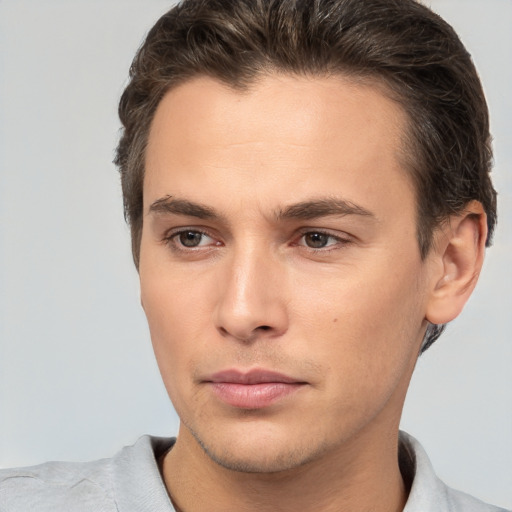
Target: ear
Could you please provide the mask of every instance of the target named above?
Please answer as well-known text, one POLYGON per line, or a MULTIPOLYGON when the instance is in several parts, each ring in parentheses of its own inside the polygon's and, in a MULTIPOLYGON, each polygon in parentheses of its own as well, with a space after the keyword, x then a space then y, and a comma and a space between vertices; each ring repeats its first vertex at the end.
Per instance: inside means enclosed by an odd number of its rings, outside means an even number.
POLYGON ((433 267, 432 284, 426 311, 426 320, 433 324, 444 324, 450 322, 459 315, 470 296, 475 286, 483 264, 487 234, 487 218, 481 203, 477 201, 471 201, 462 214, 450 217, 436 235, 434 247, 431 249, 432 253, 429 258, 433 258, 433 267))

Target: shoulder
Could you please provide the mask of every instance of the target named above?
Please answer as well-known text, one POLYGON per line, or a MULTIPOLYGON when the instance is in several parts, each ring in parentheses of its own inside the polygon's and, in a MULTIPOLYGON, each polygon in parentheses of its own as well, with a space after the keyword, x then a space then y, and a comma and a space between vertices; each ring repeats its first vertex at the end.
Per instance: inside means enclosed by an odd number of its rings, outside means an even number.
POLYGON ((172 444, 172 439, 155 438, 148 436, 142 436, 135 445, 123 448, 115 457, 89 462, 49 462, 33 467, 0 470, 0 511, 5 512, 54 512, 58 511, 75 512, 97 511, 106 512, 117 512, 121 510, 119 503, 125 499, 126 489, 133 489, 133 482, 147 480, 149 485, 164 486, 160 478, 155 456, 161 450, 168 449, 172 444))
POLYGON ((0 509, 4 512, 27 510, 36 511, 64 510, 77 511, 93 510, 116 511, 115 501, 113 497, 110 476, 111 458, 99 461, 85 463, 51 462, 32 467, 0 471, 0 509))
POLYGON ((450 511, 451 510, 458 512, 510 512, 505 509, 485 503, 474 497, 460 491, 451 488, 445 485, 445 494, 447 502, 451 505, 450 511))
POLYGON ((403 512, 510 512, 505 509, 493 506, 483 502, 467 494, 449 487, 436 476, 431 463, 424 449, 416 439, 404 432, 400 432, 400 467, 405 479, 409 480, 411 487, 409 497, 403 512))

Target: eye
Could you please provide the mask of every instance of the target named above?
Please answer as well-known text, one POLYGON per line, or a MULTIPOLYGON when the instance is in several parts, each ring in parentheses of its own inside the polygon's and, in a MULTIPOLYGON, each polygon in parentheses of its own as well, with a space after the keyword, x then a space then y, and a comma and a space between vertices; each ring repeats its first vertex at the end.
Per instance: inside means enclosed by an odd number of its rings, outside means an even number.
POLYGON ((189 230, 183 231, 174 236, 179 240, 180 244, 187 248, 196 247, 204 245, 204 238, 206 238, 206 234, 196 231, 189 230))
POLYGON ((193 229, 181 229, 170 234, 163 240, 177 250, 183 250, 218 245, 218 243, 211 237, 207 234, 201 231, 193 229))
POLYGON ((304 244, 311 248, 315 248, 316 249, 326 247, 331 239, 335 238, 324 233, 318 232, 311 232, 303 235, 304 244))
POLYGON ((302 235, 300 245, 304 245, 310 248, 315 249, 320 249, 334 245, 335 245, 343 241, 339 238, 324 232, 307 232, 302 235))

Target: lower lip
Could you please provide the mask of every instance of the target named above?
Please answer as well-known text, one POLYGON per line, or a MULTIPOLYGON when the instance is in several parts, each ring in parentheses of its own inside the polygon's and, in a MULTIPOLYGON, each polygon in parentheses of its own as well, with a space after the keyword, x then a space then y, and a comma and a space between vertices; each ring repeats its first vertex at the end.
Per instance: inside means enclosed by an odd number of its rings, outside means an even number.
POLYGON ((259 409, 270 405, 282 399, 298 390, 304 384, 298 383, 288 383, 276 382, 249 384, 243 384, 224 382, 210 382, 212 389, 218 398, 227 404, 234 407, 248 409, 259 409))

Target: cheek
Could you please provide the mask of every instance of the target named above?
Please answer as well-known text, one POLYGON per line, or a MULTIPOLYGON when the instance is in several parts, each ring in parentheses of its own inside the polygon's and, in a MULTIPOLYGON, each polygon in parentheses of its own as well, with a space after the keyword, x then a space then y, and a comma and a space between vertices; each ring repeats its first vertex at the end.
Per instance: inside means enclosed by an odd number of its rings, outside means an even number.
POLYGON ((391 298, 389 291, 382 295, 375 293, 363 293, 355 289, 353 294, 345 293, 338 297, 340 302, 329 310, 328 321, 323 326, 323 340, 312 330, 309 335, 309 347, 314 346, 315 356, 322 364, 324 370, 318 406, 322 411, 329 411, 335 425, 355 426, 370 421, 386 408, 392 412, 400 406, 417 358, 421 334, 420 321, 410 319, 418 312, 414 307, 404 309, 405 302, 391 303, 399 298, 404 299, 407 294, 398 293, 391 298))
POLYGON ((193 336, 204 327, 204 323, 212 316, 208 312, 208 305, 212 298, 207 286, 204 277, 195 272, 185 272, 181 269, 169 268, 169 262, 158 263, 151 265, 142 261, 140 271, 141 298, 151 331, 158 341, 170 340, 182 337, 184 333, 193 336))
POLYGON ((163 380, 172 398, 175 394, 173 389, 176 384, 182 383, 186 380, 178 377, 187 371, 194 350, 204 341, 205 319, 211 317, 204 310, 204 300, 200 301, 197 292, 192 283, 183 282, 178 279, 172 279, 166 278, 164 272, 146 272, 141 267, 141 300, 147 318, 154 351, 163 380))
POLYGON ((350 385, 374 387, 387 378, 392 379, 416 357, 424 327, 424 313, 422 309, 422 298, 419 280, 420 270, 416 262, 405 262, 399 273, 385 270, 395 268, 390 265, 382 265, 379 269, 373 268, 361 275, 354 269, 342 278, 323 279, 321 289, 313 283, 303 289, 301 305, 294 311, 294 315, 304 332, 298 334, 314 348, 316 356, 328 364, 334 379, 340 378, 351 381, 350 385))
POLYGON ((181 300, 180 295, 163 286, 161 282, 155 283, 147 280, 141 288, 141 293, 143 305, 148 322, 153 349, 162 379, 168 395, 175 409, 182 417, 188 403, 193 395, 188 372, 193 355, 189 351, 196 346, 200 331, 196 315, 187 315, 191 307, 187 301, 181 300))

